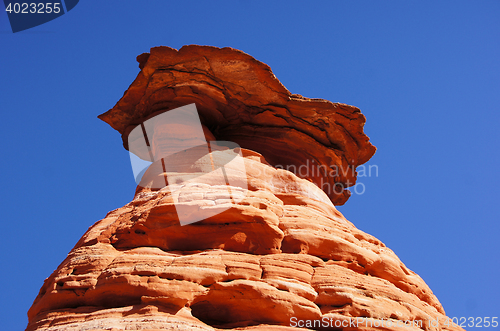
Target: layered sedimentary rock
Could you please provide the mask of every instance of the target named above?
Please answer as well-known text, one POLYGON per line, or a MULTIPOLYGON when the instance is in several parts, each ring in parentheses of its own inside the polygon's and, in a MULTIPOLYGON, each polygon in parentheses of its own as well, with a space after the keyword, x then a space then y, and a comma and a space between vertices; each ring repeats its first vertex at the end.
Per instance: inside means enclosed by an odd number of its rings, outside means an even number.
MULTIPOLYGON (((402 326, 409 330, 459 330, 448 323, 442 306, 422 279, 406 267, 393 252, 377 239, 359 230, 336 210, 334 203, 344 203, 348 195, 343 191, 327 191, 322 183, 340 183, 346 187, 355 180, 355 171, 337 175, 309 171, 298 176, 278 165, 304 165, 306 160, 314 160, 315 164, 350 169, 367 161, 375 150, 362 130, 365 119, 357 108, 290 94, 278 81, 267 66, 239 51, 198 46, 187 46, 178 51, 166 47, 156 48, 138 57, 141 73, 115 107, 100 117, 123 135, 126 149, 130 131, 146 119, 164 111, 196 102, 208 138, 236 141, 240 146, 245 170, 228 168, 227 173, 234 184, 230 189, 233 195, 241 198, 237 204, 223 198, 227 187, 199 182, 187 186, 186 200, 179 199, 169 187, 155 189, 139 185, 133 200, 90 227, 59 267, 44 283, 29 312, 28 331, 97 330, 295 330, 298 326, 316 330, 400 330, 402 326), (221 208, 221 213, 191 224, 181 226, 176 210, 177 204, 188 204, 203 210, 221 208)), ((179 156, 178 165, 196 163, 191 154, 189 162, 179 156)), ((199 168, 186 166, 185 171, 197 172, 199 168)), ((166 174, 153 172, 152 177, 166 174)))

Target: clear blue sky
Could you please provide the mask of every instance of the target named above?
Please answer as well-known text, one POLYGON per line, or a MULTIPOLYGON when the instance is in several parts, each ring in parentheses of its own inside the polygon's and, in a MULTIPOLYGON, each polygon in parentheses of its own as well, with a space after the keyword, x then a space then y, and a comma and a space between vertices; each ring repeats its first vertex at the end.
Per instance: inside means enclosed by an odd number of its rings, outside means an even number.
POLYGON ((293 93, 358 106, 367 117, 365 131, 379 150, 368 164, 379 166, 379 177, 359 178, 367 190, 361 195, 355 195, 339 210, 360 229, 377 237, 395 252, 408 267, 421 275, 440 300, 449 316, 500 316, 499 218, 500 66, 500 1, 318 1, 314 2, 282 1, 109 1, 82 1, 69 13, 44 25, 16 34, 11 33, 5 12, 0 12, 0 77, 2 213, 1 272, 2 295, 0 310, 3 330, 23 330, 27 323, 26 313, 43 282, 60 263, 89 226, 132 199, 135 186, 127 152, 122 148, 120 135, 95 116, 114 106, 140 70, 134 58, 154 46, 163 45, 178 48, 186 44, 228 46, 242 50, 269 65, 280 80, 293 93))

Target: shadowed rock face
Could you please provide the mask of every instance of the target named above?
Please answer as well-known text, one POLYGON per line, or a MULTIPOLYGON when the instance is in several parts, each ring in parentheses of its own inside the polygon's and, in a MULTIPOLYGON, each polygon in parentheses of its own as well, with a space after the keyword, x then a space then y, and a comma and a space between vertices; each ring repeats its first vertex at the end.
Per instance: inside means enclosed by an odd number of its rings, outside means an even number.
MULTIPOLYGON (((29 320, 28 331, 99 330, 216 330, 237 328, 241 330, 292 330, 307 320, 316 322, 301 325, 314 330, 402 330, 461 330, 447 324, 442 306, 422 279, 406 267, 393 252, 377 239, 359 230, 336 210, 332 201, 339 197, 327 194, 314 183, 314 178, 300 178, 289 171, 277 168, 260 153, 242 148, 245 172, 227 171, 232 180, 231 192, 242 197, 240 202, 227 207, 228 201, 219 198, 227 188, 202 182, 189 187, 190 203, 200 209, 226 207, 222 213, 192 224, 180 226, 172 191, 167 187, 154 190, 139 186, 132 202, 114 211, 90 227, 61 264, 44 283, 28 314, 29 320), (411 327, 401 325, 407 321, 414 321, 411 327)), ((306 157, 307 141, 313 141, 320 147, 310 153, 330 153, 357 155, 357 162, 365 162, 374 150, 361 130, 364 119, 356 108, 322 101, 291 97, 274 77, 267 66, 236 50, 189 46, 178 51, 167 48, 154 48, 150 55, 139 56, 142 72, 117 105, 101 117, 125 135, 132 126, 159 110, 175 106, 175 102, 192 102, 195 83, 201 77, 217 77, 217 89, 198 90, 198 97, 204 108, 204 124, 217 137, 242 137, 240 144, 253 144, 253 137, 272 133, 271 127, 281 133, 278 140, 300 150, 290 159, 281 158, 279 149, 270 151, 265 144, 255 144, 281 162, 306 157), (253 108, 242 103, 232 109, 238 116, 230 117, 229 107, 244 95, 248 93, 245 100, 265 104, 266 97, 286 104, 286 110, 301 104, 303 116, 287 114, 284 118, 291 123, 320 117, 327 113, 320 105, 327 105, 332 112, 323 128, 338 129, 336 117, 342 108, 354 118, 350 131, 344 131, 346 144, 324 144, 315 138, 313 124, 304 124, 303 130, 292 130, 292 126, 269 125, 276 114, 271 110, 262 110, 271 120, 257 124, 249 114, 253 108), (179 81, 171 79, 178 73, 192 74, 204 72, 189 78, 185 94, 179 81), (216 111, 210 112, 208 101, 218 89, 227 101, 212 105, 216 111), (161 85, 174 87, 154 88, 152 83, 136 83, 147 76, 161 85), (232 99, 228 96, 252 81, 255 90, 248 86, 232 99), (241 124, 242 130, 249 136, 238 135, 236 128, 241 124), (164 70, 165 78, 153 77, 164 70), (217 115, 223 124, 215 127, 217 115), (294 140, 299 131, 301 139, 294 140), (172 92, 172 101, 166 98, 172 92)), ((184 164, 193 163, 194 153, 176 162, 180 172, 184 164)), ((343 140, 327 130, 325 134, 343 140)))

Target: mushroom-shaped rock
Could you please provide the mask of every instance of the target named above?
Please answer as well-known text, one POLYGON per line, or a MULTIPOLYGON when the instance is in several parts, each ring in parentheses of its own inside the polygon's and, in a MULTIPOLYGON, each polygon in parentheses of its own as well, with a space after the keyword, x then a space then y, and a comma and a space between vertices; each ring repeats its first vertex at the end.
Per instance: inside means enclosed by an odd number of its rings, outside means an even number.
POLYGON ((320 99, 310 99, 289 92, 274 75, 269 66, 238 50, 233 49, 191 45, 177 50, 167 47, 156 47, 137 57, 141 70, 136 79, 114 107, 98 117, 121 133, 125 148, 129 150, 128 137, 130 132, 145 120, 163 112, 189 104, 195 103, 203 126, 209 130, 217 140, 232 141, 244 148, 258 152, 274 167, 290 170, 300 177, 310 180, 325 191, 335 205, 343 205, 351 193, 346 189, 356 182, 356 167, 368 161, 376 150, 362 130, 366 119, 356 107, 320 99))
POLYGON ((178 51, 165 47, 152 48, 151 53, 139 56, 141 73, 115 107, 100 117, 121 133, 126 147, 141 158, 154 160, 142 177, 133 200, 91 226, 60 265, 45 281, 28 313, 29 323, 25 331, 99 330, 208 330, 309 330, 419 330, 463 330, 450 322, 437 298, 421 278, 402 263, 394 252, 377 239, 357 229, 333 206, 345 201, 347 193, 322 191, 321 182, 347 184, 356 176, 350 171, 340 172, 337 177, 319 173, 316 169, 351 169, 368 160, 375 150, 362 131, 364 117, 355 107, 292 95, 281 85, 266 65, 237 50, 187 45, 178 51), (223 171, 224 185, 214 181, 214 177, 205 175, 223 171), (242 147, 224 149, 221 140, 232 141, 242 147), (166 178, 162 187, 142 185, 160 179, 166 178), (303 167, 296 174, 286 170, 287 166, 303 167), (178 181, 181 177, 194 178, 194 182, 178 181), (181 108, 186 111, 186 116, 176 117, 181 108), (182 221, 183 209, 190 218, 182 221), (238 149, 238 156, 228 151, 238 149))

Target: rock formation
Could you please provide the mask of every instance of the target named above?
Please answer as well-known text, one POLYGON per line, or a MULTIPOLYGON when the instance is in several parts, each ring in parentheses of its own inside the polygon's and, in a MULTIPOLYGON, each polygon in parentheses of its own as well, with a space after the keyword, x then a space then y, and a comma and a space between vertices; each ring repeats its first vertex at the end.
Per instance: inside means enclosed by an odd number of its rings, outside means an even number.
POLYGON ((97 330, 294 330, 298 327, 314 330, 400 330, 402 326, 409 330, 460 330, 448 322, 441 304, 422 279, 403 264, 393 252, 377 239, 359 230, 339 213, 334 206, 345 203, 349 196, 347 188, 355 183, 357 166, 368 161, 375 151, 363 131, 365 119, 357 108, 320 99, 309 99, 289 92, 275 77, 268 66, 237 50, 202 46, 185 46, 178 51, 167 47, 156 47, 138 57, 140 73, 115 107, 99 117, 121 133, 125 148, 129 148, 130 134, 134 128, 155 115, 195 102, 207 137, 235 142, 240 145, 246 172, 233 171, 229 175, 248 184, 231 186, 232 194, 242 196, 237 205, 220 198, 224 188, 203 182, 189 187, 189 204, 201 209, 227 206, 217 215, 192 224, 181 225, 177 216, 173 193, 167 187, 158 189, 139 185, 132 202, 110 213, 87 231, 62 263, 44 283, 29 312, 28 331, 97 330), (305 171, 291 172, 301 166, 305 171))

